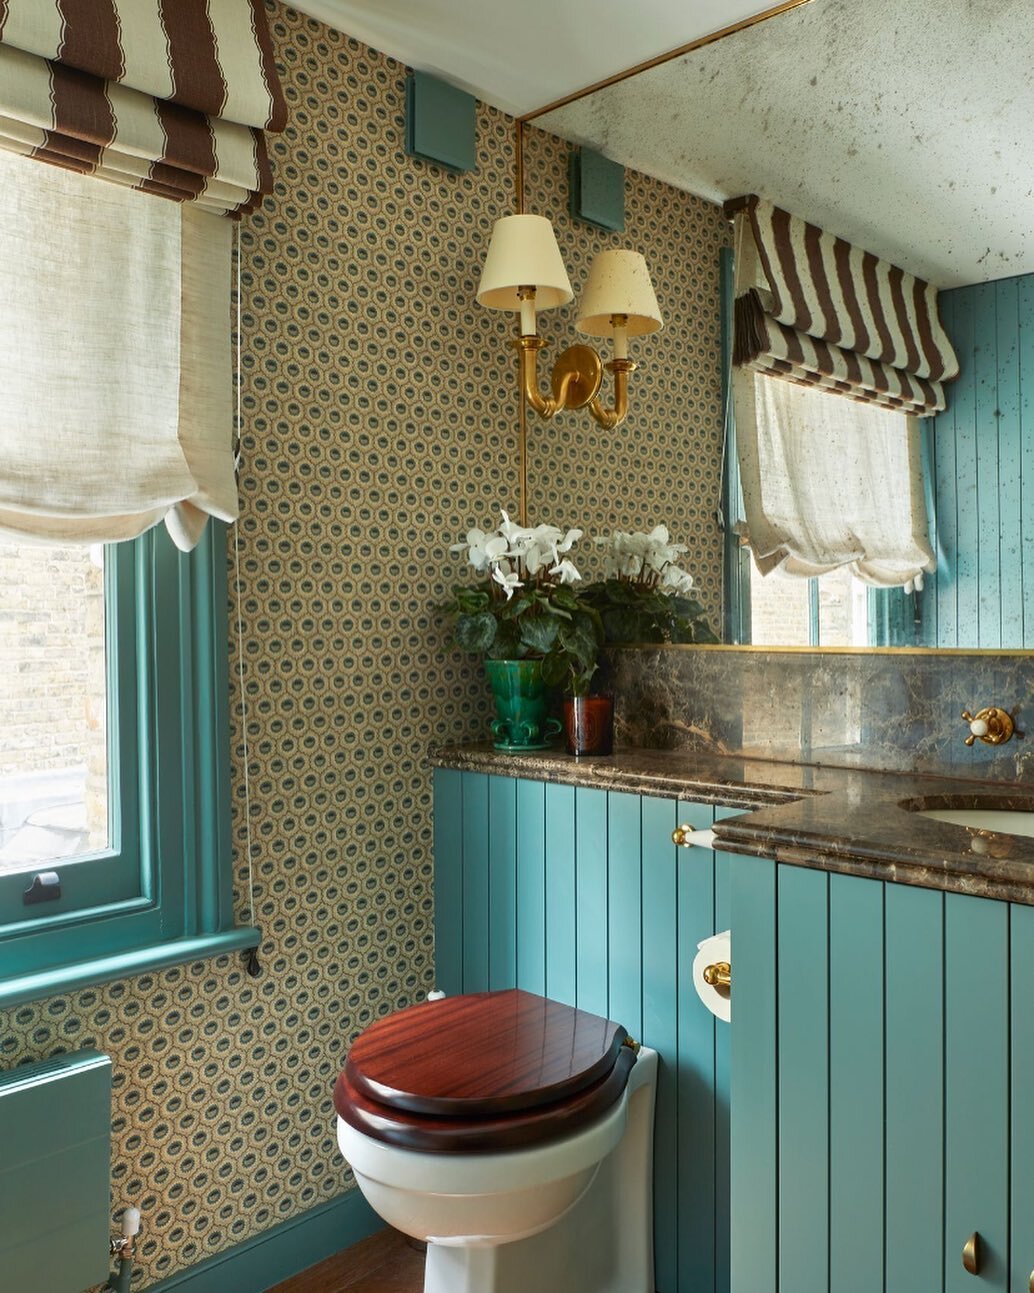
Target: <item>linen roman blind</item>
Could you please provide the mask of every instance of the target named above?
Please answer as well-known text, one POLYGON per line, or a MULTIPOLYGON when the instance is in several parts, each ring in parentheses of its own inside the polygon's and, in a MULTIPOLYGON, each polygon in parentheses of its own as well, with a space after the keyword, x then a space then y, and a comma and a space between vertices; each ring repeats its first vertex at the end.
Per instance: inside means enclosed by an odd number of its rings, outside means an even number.
POLYGON ((895 266, 753 195, 726 203, 725 212, 734 217, 736 258, 734 363, 787 380, 922 417, 933 415, 947 407, 943 384, 958 376, 958 360, 939 319, 936 289, 895 266))
POLYGON ((239 512, 232 449, 233 422, 230 314, 231 222, 194 206, 162 201, 64 169, 38 165, 0 150, 0 529, 41 541, 94 543, 129 540, 164 520, 177 546, 187 551, 199 540, 209 515, 231 522, 239 512))
POLYGON ((252 209, 273 186, 264 133, 284 128, 286 107, 275 67, 263 0, 0 0, 0 147, 178 201, 189 201, 211 211, 237 216, 252 209))

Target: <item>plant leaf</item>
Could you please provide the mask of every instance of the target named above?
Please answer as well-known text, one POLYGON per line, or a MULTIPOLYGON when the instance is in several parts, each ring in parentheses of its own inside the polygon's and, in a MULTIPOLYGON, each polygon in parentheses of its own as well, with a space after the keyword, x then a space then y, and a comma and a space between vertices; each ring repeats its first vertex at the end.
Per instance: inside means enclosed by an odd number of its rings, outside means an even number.
POLYGON ((552 650, 561 626, 559 621, 555 616, 544 615, 525 617, 520 623, 519 628, 521 640, 531 651, 545 655, 552 650))
POLYGON ((455 640, 460 647, 471 652, 485 652, 491 648, 497 636, 497 621, 491 613, 485 611, 480 613, 471 615, 463 614, 458 617, 455 628, 455 640))

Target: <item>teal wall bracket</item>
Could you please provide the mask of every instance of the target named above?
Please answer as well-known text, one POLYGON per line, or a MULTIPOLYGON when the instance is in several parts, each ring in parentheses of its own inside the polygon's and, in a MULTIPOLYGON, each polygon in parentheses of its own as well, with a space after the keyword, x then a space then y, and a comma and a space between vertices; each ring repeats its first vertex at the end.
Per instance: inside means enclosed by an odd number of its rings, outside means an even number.
POLYGON ((623 232, 625 227, 624 195, 625 167, 584 146, 569 153, 569 205, 572 218, 600 229, 615 232, 623 232))
POLYGON ((415 71, 406 76, 406 119, 405 146, 407 154, 436 163, 451 171, 460 172, 476 170, 476 101, 473 96, 426 73, 415 71))

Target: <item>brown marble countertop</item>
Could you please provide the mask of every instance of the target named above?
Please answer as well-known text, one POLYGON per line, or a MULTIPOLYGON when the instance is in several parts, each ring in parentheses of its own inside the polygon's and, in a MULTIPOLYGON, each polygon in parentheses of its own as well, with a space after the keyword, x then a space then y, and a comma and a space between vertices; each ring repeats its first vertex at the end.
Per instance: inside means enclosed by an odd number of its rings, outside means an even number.
POLYGON ((432 752, 432 763, 439 767, 689 800, 745 809, 744 813, 715 823, 716 847, 731 853, 772 858, 788 864, 1034 905, 1034 839, 950 824, 917 815, 914 808, 1013 808, 1034 811, 1034 787, 900 773, 814 766, 683 751, 624 749, 609 757, 577 760, 557 750, 514 754, 497 751, 487 744, 443 747, 432 752))

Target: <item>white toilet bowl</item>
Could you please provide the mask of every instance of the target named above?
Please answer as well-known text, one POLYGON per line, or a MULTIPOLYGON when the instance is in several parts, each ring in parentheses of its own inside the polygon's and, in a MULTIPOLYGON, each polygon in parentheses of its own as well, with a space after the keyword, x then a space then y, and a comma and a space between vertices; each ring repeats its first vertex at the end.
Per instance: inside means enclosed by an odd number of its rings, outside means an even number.
MULTIPOLYGON (((492 1125, 512 1121, 552 1123, 536 1143, 497 1150, 481 1145, 472 1151, 431 1152, 391 1143, 391 1136, 407 1134, 424 1122, 452 1133, 450 1118, 366 1102, 364 1129, 356 1126, 355 1112, 336 1091, 339 1146, 368 1202, 391 1226, 428 1243, 424 1293, 611 1293, 653 1293, 652 1210, 652 1140, 657 1054, 643 1047, 631 1065, 627 1051, 620 1056, 622 1074, 611 1079, 618 1092, 597 1115, 568 1131, 556 1112, 564 1102, 540 1101, 554 1089, 534 1086, 539 1073, 525 1080, 521 1098, 505 1087, 512 1108, 492 1125), (515 1107, 534 1088, 540 1103, 529 1111, 515 1107)), ((539 1001, 548 1008, 550 1032, 590 1023, 616 1029, 595 1017, 519 992, 517 1006, 539 1001)), ((477 1010, 466 1022, 473 1036, 482 1036, 486 1014, 504 1019, 514 993, 497 993, 467 999, 477 1010)), ((505 1054, 518 1071, 528 1072, 527 1057, 543 1050, 542 1040, 523 1024, 505 1054)), ((437 1098, 426 1085, 415 1094, 408 1083, 403 1098, 410 1105, 437 1098)), ((496 1092, 500 1066, 486 1049, 487 1084, 496 1092)), ((467 1091, 483 1090, 469 1068, 477 1063, 476 1050, 463 1075, 467 1091)), ((384 1095, 392 1067, 380 1065, 374 1085, 384 1095)), ((455 1039, 455 1023, 443 1018, 444 1036, 455 1039)), ((452 1010, 464 1010, 464 998, 451 998, 452 1010)), ((410 1008, 427 1012, 445 1003, 410 1008)), ((452 1090, 444 1098, 460 1106, 452 1090)))

